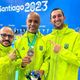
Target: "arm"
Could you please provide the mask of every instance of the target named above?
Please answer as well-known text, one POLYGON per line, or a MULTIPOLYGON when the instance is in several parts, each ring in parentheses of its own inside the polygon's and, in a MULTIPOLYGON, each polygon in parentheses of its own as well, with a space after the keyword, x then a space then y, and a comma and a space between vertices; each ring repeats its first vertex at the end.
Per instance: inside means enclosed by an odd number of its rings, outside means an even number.
POLYGON ((49 63, 50 57, 50 53, 51 49, 50 51, 51 47, 50 49, 51 46, 47 41, 45 47, 46 48, 44 53, 44 57, 43 62, 41 66, 40 70, 42 74, 40 75, 44 74, 45 78, 46 77, 49 69, 49 63), (43 71, 42 72, 42 70, 43 70, 43 71))
POLYGON ((67 49, 63 48, 61 48, 61 50, 59 52, 59 56, 63 59, 69 63, 71 63, 77 66, 80 66, 80 37, 79 34, 76 38, 74 43, 72 47, 72 50, 67 49))

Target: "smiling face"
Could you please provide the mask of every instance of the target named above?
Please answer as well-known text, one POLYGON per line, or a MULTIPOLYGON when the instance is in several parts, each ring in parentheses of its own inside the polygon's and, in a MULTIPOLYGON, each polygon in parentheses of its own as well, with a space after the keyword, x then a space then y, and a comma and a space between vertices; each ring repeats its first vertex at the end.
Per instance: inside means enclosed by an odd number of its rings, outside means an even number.
POLYGON ((60 29, 64 27, 63 26, 65 18, 61 10, 54 10, 53 12, 52 10, 51 17, 51 22, 54 26, 56 29, 60 29))
POLYGON ((12 30, 10 29, 12 28, 7 27, 3 27, 0 31, 0 42, 3 46, 7 47, 12 45, 11 44, 14 38, 14 34, 12 30))
POLYGON ((40 23, 40 18, 38 14, 34 12, 31 12, 28 16, 26 22, 28 29, 28 31, 32 33, 36 33, 39 27, 40 23))

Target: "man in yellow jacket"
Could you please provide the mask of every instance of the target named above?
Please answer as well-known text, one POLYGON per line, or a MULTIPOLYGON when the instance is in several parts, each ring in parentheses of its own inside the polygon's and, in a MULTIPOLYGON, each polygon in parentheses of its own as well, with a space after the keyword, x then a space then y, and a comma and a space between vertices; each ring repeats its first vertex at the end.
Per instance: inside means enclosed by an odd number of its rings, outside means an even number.
POLYGON ((44 42, 45 43, 41 38, 42 38, 42 35, 38 30, 40 23, 40 18, 39 14, 35 12, 31 12, 27 17, 26 23, 27 25, 27 30, 25 34, 20 38, 22 39, 20 39, 16 42, 15 46, 19 55, 20 55, 22 59, 21 68, 19 68, 19 80, 31 80, 29 79, 31 74, 34 79, 35 75, 33 74, 35 71, 36 77, 38 72, 39 73, 41 78, 42 77, 43 77, 42 75, 46 76, 48 72, 47 73, 48 69, 47 71, 48 67, 48 63, 46 61, 45 63, 47 56, 46 58, 47 54, 45 46, 44 42), (45 53, 46 51, 46 55, 45 53))
POLYGON ((54 29, 53 29, 52 33, 51 33, 44 38, 47 40, 47 46, 49 41, 49 44, 51 44, 51 52, 49 53, 50 57, 50 64, 49 71, 48 75, 47 80, 78 80, 78 71, 80 64, 80 38, 79 34, 72 29, 68 28, 68 25, 64 24, 65 17, 63 11, 61 9, 57 8, 53 9, 50 15, 50 19, 52 24, 54 25, 54 29))
POLYGON ((14 59, 15 61, 16 55, 13 51, 13 47, 12 49, 11 45, 14 38, 14 34, 11 28, 10 28, 6 26, 0 29, 0 80, 14 80, 15 68, 14 61, 15 63, 14 59))

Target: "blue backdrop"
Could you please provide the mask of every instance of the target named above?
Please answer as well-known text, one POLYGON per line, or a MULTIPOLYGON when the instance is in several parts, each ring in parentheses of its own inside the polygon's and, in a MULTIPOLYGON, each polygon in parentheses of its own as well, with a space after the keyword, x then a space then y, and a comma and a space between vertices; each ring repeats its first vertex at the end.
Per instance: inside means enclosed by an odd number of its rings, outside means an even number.
POLYGON ((53 8, 58 7, 62 8, 65 14, 66 18, 65 22, 70 25, 69 26, 69 27, 74 28, 76 30, 78 30, 80 26, 80 22, 79 24, 80 18, 79 20, 80 16, 80 9, 79 11, 80 0, 75 0, 77 1, 73 0, 52 0, 54 1, 50 0, 0 0, 0 27, 7 25, 5 26, 11 26, 14 30, 14 32, 17 28, 18 33, 21 33, 25 32, 26 26, 26 17, 29 12, 34 11, 38 12, 40 15, 41 19, 40 30, 43 34, 47 34, 50 33, 53 27, 50 22, 50 13, 53 8))
MULTIPOLYGON (((66 18, 65 23, 69 24, 69 27, 73 28, 78 31, 80 27, 80 8, 79 10, 80 4, 80 0, 0 0, 0 28, 4 26, 9 26, 13 28, 15 33, 17 29, 17 33, 24 33, 27 26, 26 25, 26 17, 29 12, 34 11, 40 14, 41 19, 41 23, 39 28, 40 30, 43 34, 47 34, 51 32, 53 27, 50 22, 50 13, 53 8, 58 7, 62 8, 63 12, 64 11, 66 18)), ((80 78, 78 79, 80 80, 80 78)))

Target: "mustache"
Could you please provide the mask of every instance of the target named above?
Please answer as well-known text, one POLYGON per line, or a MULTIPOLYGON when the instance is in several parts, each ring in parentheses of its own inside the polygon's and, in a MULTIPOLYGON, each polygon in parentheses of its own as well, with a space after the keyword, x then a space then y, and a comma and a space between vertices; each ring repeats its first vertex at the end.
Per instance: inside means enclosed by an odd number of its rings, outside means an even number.
POLYGON ((4 43, 5 41, 9 43, 10 44, 12 43, 8 40, 3 40, 4 43))

